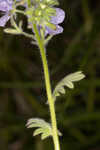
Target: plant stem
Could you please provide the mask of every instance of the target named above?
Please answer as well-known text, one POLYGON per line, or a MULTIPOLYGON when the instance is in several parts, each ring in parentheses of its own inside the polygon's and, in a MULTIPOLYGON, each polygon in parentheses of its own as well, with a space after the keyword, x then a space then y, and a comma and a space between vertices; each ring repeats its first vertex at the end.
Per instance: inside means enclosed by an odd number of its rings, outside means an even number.
POLYGON ((31 5, 31 0, 27 0, 28 6, 29 8, 31 5))
POLYGON ((15 12, 18 13, 25 15, 26 13, 24 11, 16 9, 15 12))
POLYGON ((59 137, 58 138, 57 124, 55 110, 54 101, 52 96, 51 87, 49 73, 47 61, 45 51, 45 47, 42 39, 41 38, 38 30, 36 24, 33 24, 33 27, 35 35, 40 51, 42 59, 44 72, 45 81, 47 94, 49 106, 51 118, 52 128, 53 136, 52 134, 53 138, 54 146, 55 150, 60 150, 59 137))

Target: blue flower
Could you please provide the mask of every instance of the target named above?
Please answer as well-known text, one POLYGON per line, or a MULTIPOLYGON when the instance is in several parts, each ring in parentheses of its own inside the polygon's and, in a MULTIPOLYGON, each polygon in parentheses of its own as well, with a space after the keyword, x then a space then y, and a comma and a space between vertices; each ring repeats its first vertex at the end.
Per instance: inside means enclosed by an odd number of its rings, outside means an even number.
MULTIPOLYGON (((7 22, 11 17, 11 10, 13 10, 13 6, 14 2, 13 0, 0 0, 0 12, 1 10, 4 15, 0 18, 0 26, 3 27, 4 27, 7 22)), ((21 0, 17 0, 15 1, 19 1, 21 0)))
MULTIPOLYGON (((54 29, 46 24, 47 22, 45 20, 45 15, 43 19, 43 17, 39 20, 41 21, 42 19, 42 22, 38 24, 38 21, 37 22, 37 26, 40 33, 40 30, 44 25, 45 29, 45 36, 49 35, 47 34, 51 35, 55 35, 59 34, 63 32, 63 29, 59 24, 63 22, 65 17, 65 13, 62 9, 53 7, 53 9, 57 10, 56 11, 56 14, 55 15, 50 17, 50 21, 47 23, 49 23, 55 26, 55 29, 54 29)), ((30 21, 28 23, 30 28, 31 27, 32 29, 32 23, 29 19, 28 21, 30 21)), ((29 18, 30 20, 30 15, 28 15, 28 20, 29 18)), ((38 16, 39 17, 37 14, 37 20, 38 20, 38 16)), ((31 30, 34 32, 34 29, 31 30)), ((35 15, 31 16, 34 17, 34 16, 35 15)))
POLYGON ((65 17, 65 13, 62 9, 58 8, 55 8, 56 12, 56 15, 55 16, 51 16, 51 18, 50 23, 54 24, 56 27, 56 29, 54 30, 46 26, 45 25, 46 32, 45 30, 46 34, 47 36, 47 34, 54 35, 59 34, 63 32, 63 28, 60 26, 58 25, 63 22, 65 17))
POLYGON ((3 27, 4 27, 6 23, 10 18, 11 16, 10 17, 10 12, 12 9, 13 1, 9 0, 0 0, 0 11, 2 11, 4 15, 0 18, 0 26, 3 27))

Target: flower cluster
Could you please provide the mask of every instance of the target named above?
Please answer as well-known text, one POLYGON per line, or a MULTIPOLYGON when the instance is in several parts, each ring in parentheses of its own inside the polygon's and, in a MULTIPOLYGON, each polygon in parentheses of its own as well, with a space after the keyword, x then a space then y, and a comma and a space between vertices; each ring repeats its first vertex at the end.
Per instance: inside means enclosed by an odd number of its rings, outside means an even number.
POLYGON ((65 13, 62 9, 54 7, 54 6, 59 4, 58 3, 56 0, 36 0, 32 1, 34 2, 29 9, 27 6, 26 11, 26 13, 28 17, 28 21, 31 26, 32 26, 33 23, 37 24, 38 28, 43 28, 45 32, 45 35, 49 34, 54 35, 58 34, 63 32, 63 28, 57 24, 59 24, 62 23, 65 17, 65 13))
MULTIPOLYGON (((0 11, 1 11, 3 15, 0 19, 0 26, 3 27, 5 26, 7 22, 11 17, 13 15, 16 13, 16 3, 18 2, 25 7, 24 14, 26 14, 26 15, 28 19, 28 24, 32 29, 32 24, 34 24, 35 23, 39 29, 40 31, 41 27, 44 31, 45 36, 49 34, 51 35, 55 35, 63 32, 63 28, 58 24, 62 23, 65 17, 65 13, 62 9, 54 7, 56 5, 58 5, 58 1, 56 0, 30 0, 31 3, 29 7, 29 5, 27 0, 22 0, 24 1, 19 0, 13 1, 15 0, 0 0, 0 11)), ((34 29, 33 30, 34 32, 34 29)))

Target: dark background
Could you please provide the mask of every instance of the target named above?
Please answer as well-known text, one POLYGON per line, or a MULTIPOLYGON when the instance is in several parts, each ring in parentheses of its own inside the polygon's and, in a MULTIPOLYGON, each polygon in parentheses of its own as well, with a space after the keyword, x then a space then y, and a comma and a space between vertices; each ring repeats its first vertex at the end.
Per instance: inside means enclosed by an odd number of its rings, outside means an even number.
MULTIPOLYGON (((56 106, 56 111, 58 126, 63 135, 60 139, 61 146, 61 150, 100 150, 100 82, 100 14, 100 0, 60 0, 60 7, 64 9, 66 13, 66 18, 63 24, 64 30, 63 34, 56 36, 52 39, 47 47, 47 54, 51 78, 52 88, 56 85, 56 83, 66 75, 76 71, 81 70, 86 74, 86 78, 78 83, 75 84, 75 90, 70 90, 66 87, 66 94, 61 97, 57 99, 56 106)), ((32 137, 33 129, 27 129, 25 126, 27 120, 31 117, 38 117, 43 118, 47 121, 51 121, 50 120, 48 105, 45 104, 47 99, 45 89, 43 72, 40 54, 39 53, 39 49, 35 46, 31 44, 30 40, 25 37, 20 35, 18 36, 3 33, 3 28, 0 28, 0 150, 34 150, 32 149, 40 150, 49 150, 53 149, 53 145, 51 137, 43 141, 40 140, 40 136, 32 137)))

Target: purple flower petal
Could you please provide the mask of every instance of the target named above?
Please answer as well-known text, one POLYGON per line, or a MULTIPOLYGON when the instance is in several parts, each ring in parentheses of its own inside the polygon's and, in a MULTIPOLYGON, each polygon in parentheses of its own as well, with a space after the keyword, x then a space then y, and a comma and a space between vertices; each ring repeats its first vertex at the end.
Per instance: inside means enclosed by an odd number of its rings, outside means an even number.
POLYGON ((3 27, 4 27, 6 23, 10 18, 11 17, 7 14, 3 16, 0 18, 0 26, 3 27))
POLYGON ((8 11, 12 9, 12 1, 6 0, 0 0, 0 11, 4 11, 4 12, 8 11))
POLYGON ((51 23, 56 25, 62 23, 63 22, 65 17, 65 13, 62 9, 58 8, 54 8, 56 9, 56 16, 52 16, 50 21, 51 23))
POLYGON ((53 29, 46 27, 48 26, 45 27, 46 31, 45 35, 46 34, 47 35, 48 34, 55 35, 59 34, 63 32, 63 28, 61 26, 57 25, 56 26, 56 30, 51 30, 53 29))

